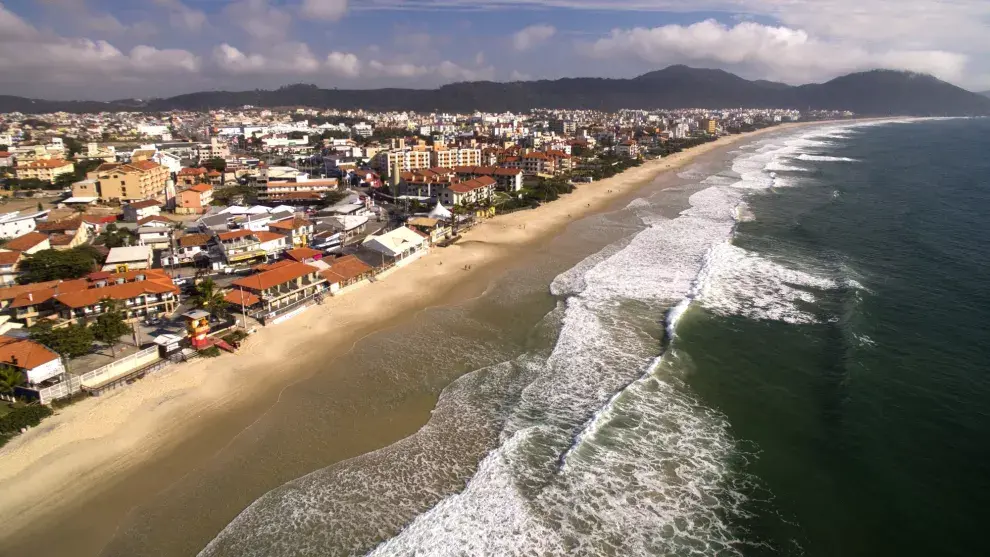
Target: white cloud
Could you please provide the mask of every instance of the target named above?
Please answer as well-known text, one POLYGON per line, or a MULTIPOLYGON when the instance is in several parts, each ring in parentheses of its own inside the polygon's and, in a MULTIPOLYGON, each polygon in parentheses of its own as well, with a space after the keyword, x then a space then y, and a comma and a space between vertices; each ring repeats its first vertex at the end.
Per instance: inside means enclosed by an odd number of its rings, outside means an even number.
POLYGON ((475 65, 479 66, 483 66, 485 62, 485 53, 483 52, 478 52, 475 57, 475 65))
POLYGON ((512 70, 510 77, 510 81, 528 81, 532 80, 532 76, 528 74, 520 72, 517 70, 512 70))
POLYGON ((495 73, 494 67, 490 66, 484 68, 474 69, 462 67, 455 63, 450 61, 443 61, 434 69, 435 73, 446 80, 459 81, 493 81, 495 73))
POLYGON ((303 0, 300 10, 304 16, 322 20, 337 21, 345 15, 348 9, 348 0, 303 0))
POLYGON ((429 67, 407 63, 384 63, 377 60, 371 60, 368 65, 374 74, 379 76, 399 78, 411 78, 420 77, 432 73, 429 67))
POLYGON ((535 25, 524 28, 513 35, 513 46, 518 51, 526 51, 550 39, 556 34, 556 30, 553 26, 545 25, 535 25))
POLYGON ((153 0, 156 4, 166 9, 169 13, 169 19, 171 26, 179 30, 192 31, 199 31, 204 27, 207 21, 207 15, 202 11, 188 7, 180 0, 153 0))
POLYGON ((306 44, 295 42, 274 44, 262 53, 247 53, 227 43, 221 44, 214 49, 212 59, 218 70, 224 73, 235 75, 255 74, 260 75, 274 75, 312 76, 324 70, 334 75, 345 77, 357 77, 360 72, 360 61, 355 54, 333 51, 322 61, 315 56, 306 44))
POLYGON ((371 77, 383 77, 409 79, 429 77, 438 78, 443 82, 462 81, 473 81, 494 80, 495 68, 491 66, 475 69, 463 67, 447 59, 435 65, 418 65, 410 63, 384 63, 377 60, 371 60, 368 65, 371 77))
POLYGON ((830 41, 819 39, 802 30, 781 26, 770 26, 746 21, 729 28, 711 19, 687 26, 669 25, 660 27, 614 30, 607 36, 587 46, 587 53, 595 57, 609 59, 634 58, 657 66, 675 62, 713 64, 732 69, 747 69, 764 77, 792 82, 826 78, 849 72, 881 67, 931 73, 944 79, 957 80, 964 74, 967 60, 965 55, 935 50, 926 51, 881 49, 871 50, 842 41, 830 41))
POLYGON ((327 57, 326 62, 327 69, 333 73, 345 77, 357 77, 360 73, 360 61, 356 55, 352 53, 335 52, 330 53, 327 57))
POLYGON ((0 78, 5 82, 25 83, 32 82, 42 85, 58 84, 62 85, 87 83, 94 79, 129 80, 144 79, 150 76, 171 76, 198 72, 201 66, 200 58, 191 52, 180 49, 161 49, 146 45, 137 45, 125 53, 107 41, 84 38, 67 38, 39 30, 0 4, 0 78))
POLYGON ((292 16, 286 11, 269 4, 268 0, 238 0, 227 5, 223 12, 229 20, 239 27, 252 38, 260 42, 279 41, 286 37, 292 24, 292 16))

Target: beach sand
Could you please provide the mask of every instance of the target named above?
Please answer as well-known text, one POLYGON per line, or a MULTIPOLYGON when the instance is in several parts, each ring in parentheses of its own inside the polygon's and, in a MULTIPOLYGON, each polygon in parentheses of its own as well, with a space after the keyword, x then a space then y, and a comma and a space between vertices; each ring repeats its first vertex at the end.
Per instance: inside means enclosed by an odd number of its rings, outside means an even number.
MULTIPOLYGON (((384 279, 311 309, 285 323, 264 329, 249 339, 239 354, 175 366, 123 389, 69 406, 0 450, 0 542, 0 554, 20 554, 29 547, 32 555, 98 555, 130 510, 190 472, 205 459, 219 452, 277 402, 281 391, 307 378, 316 366, 308 364, 342 354, 362 338, 429 307, 454 303, 476 296, 516 258, 538 243, 548 241, 572 221, 608 207, 664 172, 679 169, 696 158, 785 125, 761 132, 732 136, 634 168, 608 180, 578 186, 577 191, 536 209, 501 215, 466 232, 461 242, 445 249, 435 248, 430 254, 384 279)), ((433 400, 419 400, 397 410, 395 415, 363 426, 365 430, 385 433, 363 436, 341 456, 357 455, 385 446, 416 431, 428 418, 433 400)))

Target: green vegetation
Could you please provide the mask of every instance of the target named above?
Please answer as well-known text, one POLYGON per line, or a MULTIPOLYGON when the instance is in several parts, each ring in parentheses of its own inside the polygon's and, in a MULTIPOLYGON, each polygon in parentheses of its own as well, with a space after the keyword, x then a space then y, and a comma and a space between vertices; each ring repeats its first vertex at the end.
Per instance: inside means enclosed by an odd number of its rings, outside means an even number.
POLYGON ((0 394, 12 394, 16 388, 24 385, 26 381, 24 375, 20 370, 8 365, 2 365, 0 368, 0 394))
POLYGON ((105 246, 109 248, 123 247, 131 245, 133 239, 133 235, 129 230, 120 228, 114 223, 110 223, 105 227, 104 231, 99 234, 95 240, 96 244, 105 246))
POLYGON ((221 350, 215 346, 211 346, 207 348, 198 352, 201 357, 210 358, 215 358, 221 356, 222 354, 221 350))
POLYGON ((25 284, 55 280, 65 280, 81 278, 94 271, 97 262, 102 260, 101 254, 90 246, 80 246, 64 251, 50 250, 44 250, 27 256, 20 263, 21 274, 18 278, 19 284, 25 284))
POLYGON ((67 359, 75 359, 91 352, 94 340, 94 333, 90 328, 84 325, 71 324, 61 328, 54 328, 50 321, 43 320, 29 329, 31 339, 49 348, 67 359))
POLYGON ((44 418, 51 416, 54 412, 51 408, 43 405, 31 405, 17 408, 6 414, 0 417, 0 435, 10 435, 18 433, 22 428, 33 427, 37 426, 44 418))
POLYGON ((212 158, 205 161, 201 162, 201 166, 209 170, 214 170, 221 173, 225 172, 226 168, 226 161, 222 158, 212 158))
POLYGON ((324 198, 324 207, 330 207, 340 202, 348 196, 344 191, 338 190, 334 190, 327 192, 324 198))
POLYGON ((224 298, 224 294, 219 290, 215 282, 211 279, 206 279, 197 286, 197 293, 195 297, 195 302, 197 307, 205 311, 209 312, 212 317, 217 318, 222 318, 228 314, 229 305, 224 298))
POLYGON ((245 204, 252 205, 257 202, 257 193, 254 187, 247 185, 237 185, 215 190, 214 193, 213 205, 224 206, 232 204, 232 200, 238 198, 242 198, 245 204))
POLYGON ((112 357, 116 358, 116 347, 120 342, 120 337, 132 331, 131 328, 126 322, 125 316, 120 304, 118 301, 107 299, 102 302, 103 311, 92 326, 92 331, 95 339, 109 346, 111 350, 112 357))

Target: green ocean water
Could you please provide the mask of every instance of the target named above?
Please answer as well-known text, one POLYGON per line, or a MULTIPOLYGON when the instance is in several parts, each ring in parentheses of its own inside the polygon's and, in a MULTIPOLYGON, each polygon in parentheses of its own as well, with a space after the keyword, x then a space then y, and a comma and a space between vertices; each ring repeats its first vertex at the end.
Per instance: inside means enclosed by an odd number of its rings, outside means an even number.
POLYGON ((990 157, 990 120, 946 120, 860 128, 817 149, 827 155, 856 161, 800 161, 795 164, 812 172, 779 172, 791 185, 748 199, 755 220, 738 225, 733 244, 785 265, 859 283, 863 288, 838 288, 825 293, 807 310, 819 316, 818 323, 802 325, 714 315, 701 308, 680 324, 681 348, 692 356, 694 368, 687 381, 704 402, 725 413, 735 437, 753 442, 759 455, 748 468, 769 492, 776 515, 768 519, 765 507, 744 523, 759 538, 775 540, 774 550, 750 549, 747 554, 775 554, 785 540, 794 539, 796 553, 808 555, 987 555, 984 526, 990 504, 990 157))

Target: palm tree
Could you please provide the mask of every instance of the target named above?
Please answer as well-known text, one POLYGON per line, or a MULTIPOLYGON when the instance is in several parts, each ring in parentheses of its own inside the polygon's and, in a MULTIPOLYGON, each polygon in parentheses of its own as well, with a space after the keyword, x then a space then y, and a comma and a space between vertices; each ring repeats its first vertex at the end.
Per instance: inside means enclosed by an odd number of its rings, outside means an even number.
POLYGON ((195 302, 199 308, 210 313, 211 316, 219 318, 225 316, 228 310, 228 304, 223 293, 217 287, 216 283, 211 279, 207 279, 197 286, 197 294, 195 297, 195 302))
POLYGON ((25 384, 25 379, 24 375, 20 370, 8 365, 2 365, 0 368, 0 394, 13 394, 16 388, 25 384))

